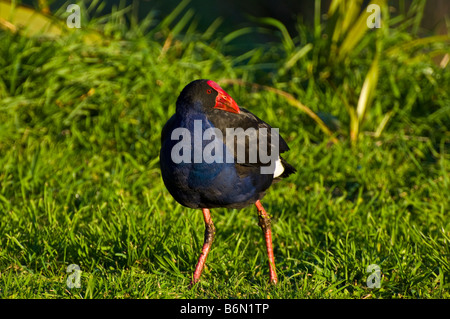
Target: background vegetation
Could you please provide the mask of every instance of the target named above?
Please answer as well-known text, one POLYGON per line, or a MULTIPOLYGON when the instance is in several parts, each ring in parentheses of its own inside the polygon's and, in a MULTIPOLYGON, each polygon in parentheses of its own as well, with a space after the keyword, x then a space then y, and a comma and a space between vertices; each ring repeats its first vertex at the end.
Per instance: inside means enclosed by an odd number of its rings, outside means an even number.
POLYGON ((250 18, 248 26, 225 32, 220 27, 227 22, 219 17, 205 29, 197 26, 195 2, 182 1, 165 16, 152 11, 139 20, 133 5, 112 5, 111 13, 101 15, 104 1, 81 2, 81 29, 68 29, 65 24, 67 4, 48 15, 0 1, 0 298, 448 298, 450 277, 449 166, 450 80, 448 35, 424 34, 420 27, 425 1, 415 0, 399 6, 394 13, 386 1, 371 1, 382 6, 381 29, 367 29, 366 2, 333 0, 322 17, 321 1, 314 1, 315 13, 312 25, 298 20, 293 31, 274 18, 250 18), (161 128, 174 111, 177 95, 185 85, 197 77, 217 80, 236 101, 279 129, 292 149, 286 156, 299 173, 274 186, 263 201, 273 218, 275 254, 280 282, 276 287, 269 286, 267 261, 255 209, 232 210, 218 209, 211 212, 218 232, 200 284, 190 291, 187 287, 203 241, 203 222, 200 212, 179 206, 167 192, 160 177, 158 153, 161 128), (70 263, 81 266, 81 288, 68 289, 66 269, 70 263), (379 264, 382 274, 381 289, 367 288, 368 265, 379 264))

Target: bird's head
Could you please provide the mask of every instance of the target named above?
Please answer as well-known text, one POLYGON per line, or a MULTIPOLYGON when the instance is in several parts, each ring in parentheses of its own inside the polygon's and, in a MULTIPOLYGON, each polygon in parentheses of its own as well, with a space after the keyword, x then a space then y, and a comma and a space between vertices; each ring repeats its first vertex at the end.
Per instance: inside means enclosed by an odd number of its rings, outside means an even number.
POLYGON ((202 79, 200 80, 195 80, 184 87, 177 100, 177 111, 186 111, 196 109, 205 113, 209 113, 210 111, 215 109, 233 113, 240 113, 240 110, 237 104, 230 95, 223 90, 215 81, 202 79))

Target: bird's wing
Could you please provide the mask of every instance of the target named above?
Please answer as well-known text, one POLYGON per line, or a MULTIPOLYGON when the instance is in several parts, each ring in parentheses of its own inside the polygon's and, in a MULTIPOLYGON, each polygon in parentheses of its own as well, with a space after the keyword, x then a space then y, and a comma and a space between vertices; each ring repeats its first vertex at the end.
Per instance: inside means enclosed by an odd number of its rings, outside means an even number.
MULTIPOLYGON (((254 128, 258 131, 263 128, 267 129, 268 137, 268 142, 272 145, 272 128, 269 124, 262 120, 252 113, 244 108, 240 108, 242 118, 243 126, 245 122, 248 125, 246 126, 254 128)), ((289 151, 289 148, 285 140, 279 134, 279 132, 274 132, 275 136, 273 137, 278 137, 278 141, 279 151, 280 154, 284 152, 289 151)))
POLYGON ((220 129, 223 135, 223 140, 229 150, 233 152, 237 170, 245 172, 249 171, 246 167, 251 167, 260 169, 263 166, 269 166, 268 157, 272 156, 272 147, 276 147, 275 139, 278 139, 278 155, 275 159, 279 159, 279 154, 289 150, 287 143, 279 134, 278 130, 274 130, 269 124, 265 122, 249 111, 244 108, 240 107, 240 113, 238 114, 220 111, 215 116, 211 117, 213 124, 216 128, 220 129), (236 138, 230 139, 229 132, 234 132, 234 135, 245 136, 245 138, 236 138), (266 159, 260 158, 260 154, 267 155, 266 159), (245 152, 245 158, 242 157, 243 149, 245 152), (229 139, 227 144, 227 135, 229 139), (263 142, 266 142, 265 148, 263 142))

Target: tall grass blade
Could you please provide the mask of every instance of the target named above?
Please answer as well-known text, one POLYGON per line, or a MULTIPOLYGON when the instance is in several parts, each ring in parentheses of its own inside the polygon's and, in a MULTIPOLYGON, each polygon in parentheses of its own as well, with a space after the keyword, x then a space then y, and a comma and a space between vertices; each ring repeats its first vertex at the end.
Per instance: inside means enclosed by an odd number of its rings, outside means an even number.
POLYGON ((181 13, 185 7, 189 4, 190 0, 182 0, 175 8, 175 9, 170 12, 164 19, 160 24, 159 27, 161 29, 167 28, 181 13))
POLYGON ((287 29, 283 23, 276 19, 269 17, 265 17, 267 18, 260 18, 254 19, 257 21, 264 24, 270 25, 275 27, 281 32, 283 40, 283 44, 287 52, 291 52, 295 47, 295 45, 287 29))
POLYGON ((358 125, 355 126, 355 132, 352 132, 352 136, 355 141, 359 132, 359 128, 362 123, 364 117, 367 110, 370 105, 375 93, 378 80, 379 72, 379 59, 377 55, 372 63, 371 67, 365 79, 359 98, 356 110, 356 113, 358 125))
POLYGON ((313 44, 309 43, 308 44, 302 47, 295 52, 286 62, 283 68, 284 70, 285 71, 286 71, 293 67, 297 62, 299 60, 303 57, 309 52, 313 49, 313 44))

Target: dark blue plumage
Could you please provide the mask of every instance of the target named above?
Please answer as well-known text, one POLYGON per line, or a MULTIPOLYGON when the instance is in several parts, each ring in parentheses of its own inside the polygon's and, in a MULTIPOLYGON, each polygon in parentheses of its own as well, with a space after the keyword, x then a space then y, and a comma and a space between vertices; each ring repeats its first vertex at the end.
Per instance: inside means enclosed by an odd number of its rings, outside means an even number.
MULTIPOLYGON (((241 208, 254 203, 262 198, 266 189, 270 187, 274 179, 273 174, 261 174, 260 168, 262 164, 254 163, 225 163, 194 163, 194 138, 191 138, 191 150, 190 163, 175 163, 172 159, 172 149, 180 140, 172 140, 172 132, 178 128, 186 128, 194 135, 194 121, 201 121, 202 134, 209 128, 219 128, 225 136, 226 128, 234 128, 241 127, 245 129, 252 127, 258 128, 264 126, 270 129, 270 126, 243 108, 238 108, 240 113, 234 113, 215 108, 217 92, 208 85, 206 80, 198 80, 189 84, 181 93, 177 101, 176 114, 172 116, 166 124, 162 132, 160 159, 162 175, 165 185, 174 198, 182 205, 193 208, 212 208, 216 207, 241 208), (205 93, 210 89, 214 90, 211 94, 205 93)), ((280 136, 280 152, 288 150, 287 144, 280 136)), ((229 151, 225 145, 225 141, 220 141, 224 159, 229 151)), ((285 168, 288 174, 294 171, 292 167, 283 160, 285 168)), ((212 141, 202 141, 202 149, 212 141)))

